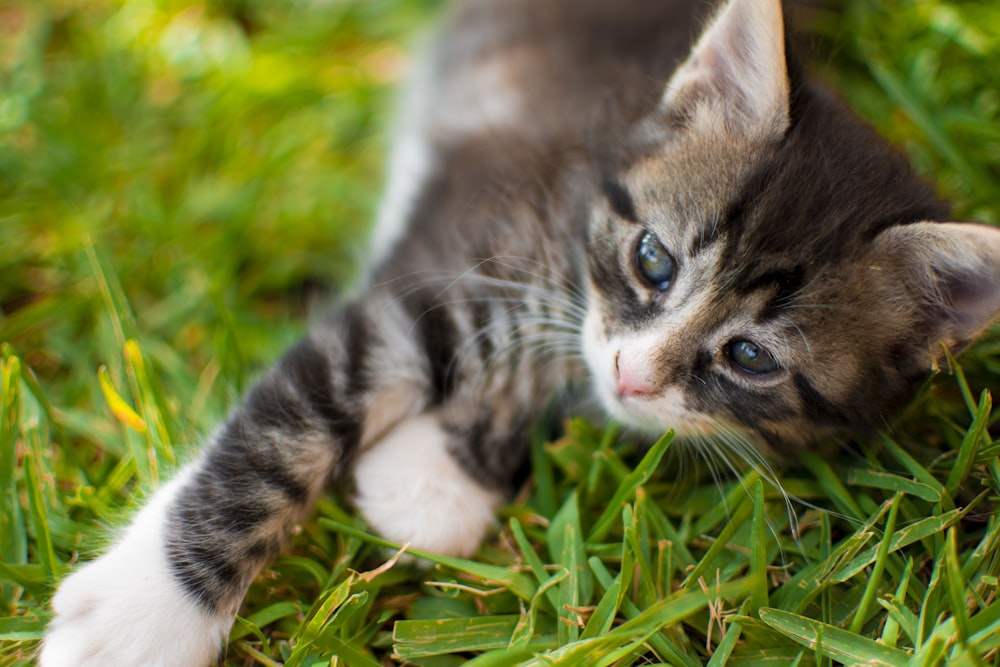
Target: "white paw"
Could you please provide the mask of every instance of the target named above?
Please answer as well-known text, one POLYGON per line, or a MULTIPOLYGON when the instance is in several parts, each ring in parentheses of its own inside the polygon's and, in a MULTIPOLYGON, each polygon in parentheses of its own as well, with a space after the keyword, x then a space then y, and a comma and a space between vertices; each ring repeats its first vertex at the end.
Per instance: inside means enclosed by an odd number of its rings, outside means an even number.
POLYGON ((160 490, 137 516, 121 541, 102 557, 80 569, 62 582, 52 604, 56 615, 46 634, 40 656, 40 667, 113 667, 139 665, 146 667, 205 667, 216 659, 232 621, 232 617, 210 616, 182 593, 171 576, 163 549, 163 529, 166 510, 183 479, 178 478, 160 490))
POLYGON ((448 436, 434 415, 422 415, 404 421, 360 455, 355 470, 356 492, 355 502, 368 522, 376 532, 395 542, 446 555, 466 557, 472 555, 495 522, 493 511, 503 500, 503 494, 482 487, 465 472, 446 450, 448 436))

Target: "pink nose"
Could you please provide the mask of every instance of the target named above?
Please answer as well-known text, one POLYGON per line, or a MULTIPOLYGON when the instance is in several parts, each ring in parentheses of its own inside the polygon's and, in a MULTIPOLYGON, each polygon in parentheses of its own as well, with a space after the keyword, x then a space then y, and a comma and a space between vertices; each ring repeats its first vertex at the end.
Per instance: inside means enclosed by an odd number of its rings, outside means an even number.
POLYGON ((656 394, 656 389, 653 383, 645 377, 643 373, 631 365, 627 360, 622 358, 620 352, 616 355, 615 366, 615 377, 617 389, 620 398, 644 397, 656 394))

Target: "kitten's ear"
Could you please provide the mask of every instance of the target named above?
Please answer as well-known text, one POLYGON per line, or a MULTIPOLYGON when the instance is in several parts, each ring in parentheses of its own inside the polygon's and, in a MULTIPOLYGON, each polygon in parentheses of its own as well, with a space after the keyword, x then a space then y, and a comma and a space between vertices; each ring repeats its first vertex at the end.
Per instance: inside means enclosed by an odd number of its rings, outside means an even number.
POLYGON ((971 342, 1000 315, 1000 229, 981 224, 924 222, 891 227, 875 239, 876 253, 890 259, 895 279, 905 281, 900 285, 914 291, 927 310, 928 338, 933 341, 941 340, 958 351, 971 342))
POLYGON ((666 87, 663 102, 666 107, 684 116, 697 118, 701 113, 709 123, 722 116, 728 127, 749 133, 782 136, 789 125, 789 104, 790 86, 785 49, 785 32, 781 0, 729 0, 711 21, 688 58, 677 70, 666 87))

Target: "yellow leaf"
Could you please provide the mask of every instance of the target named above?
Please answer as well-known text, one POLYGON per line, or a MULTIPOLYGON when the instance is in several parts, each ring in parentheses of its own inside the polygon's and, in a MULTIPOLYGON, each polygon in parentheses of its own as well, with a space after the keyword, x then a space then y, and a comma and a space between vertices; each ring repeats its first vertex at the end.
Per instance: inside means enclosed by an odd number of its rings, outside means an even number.
POLYGON ((146 431, 146 423, 135 411, 118 393, 112 383, 106 367, 102 365, 99 370, 99 380, 102 392, 111 410, 118 420, 141 433, 146 431))

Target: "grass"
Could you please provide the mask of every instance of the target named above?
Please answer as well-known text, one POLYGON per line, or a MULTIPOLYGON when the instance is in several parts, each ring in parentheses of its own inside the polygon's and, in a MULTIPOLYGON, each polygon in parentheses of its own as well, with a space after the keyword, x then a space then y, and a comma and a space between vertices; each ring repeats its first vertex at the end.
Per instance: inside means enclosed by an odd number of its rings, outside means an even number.
MULTIPOLYGON (((0 342, 0 546, 0 667, 29 663, 48 617, 47 602, 57 581, 76 563, 93 557, 145 492, 184 460, 260 371, 304 331, 311 302, 350 282, 379 191, 387 118, 413 33, 436 9, 433 0, 312 2, 249 0, 49 0, 0 2, 0 342)), ((994 510, 1000 477, 991 395, 1000 370, 1000 332, 995 330, 923 389, 890 432, 845 446, 833 457, 806 452, 778 474, 793 503, 753 472, 717 484, 706 469, 678 475, 678 446, 667 439, 642 452, 603 428, 572 420, 558 442, 533 441, 534 476, 501 514, 502 530, 470 561, 424 555, 434 568, 379 567, 388 553, 336 495, 324 498, 287 553, 254 584, 230 637, 227 665, 542 665, 1000 665, 1000 519, 994 510)), ((1000 223, 1000 6, 990 3, 845 0, 841 11, 807 13, 822 73, 955 201, 957 218, 1000 223)))

